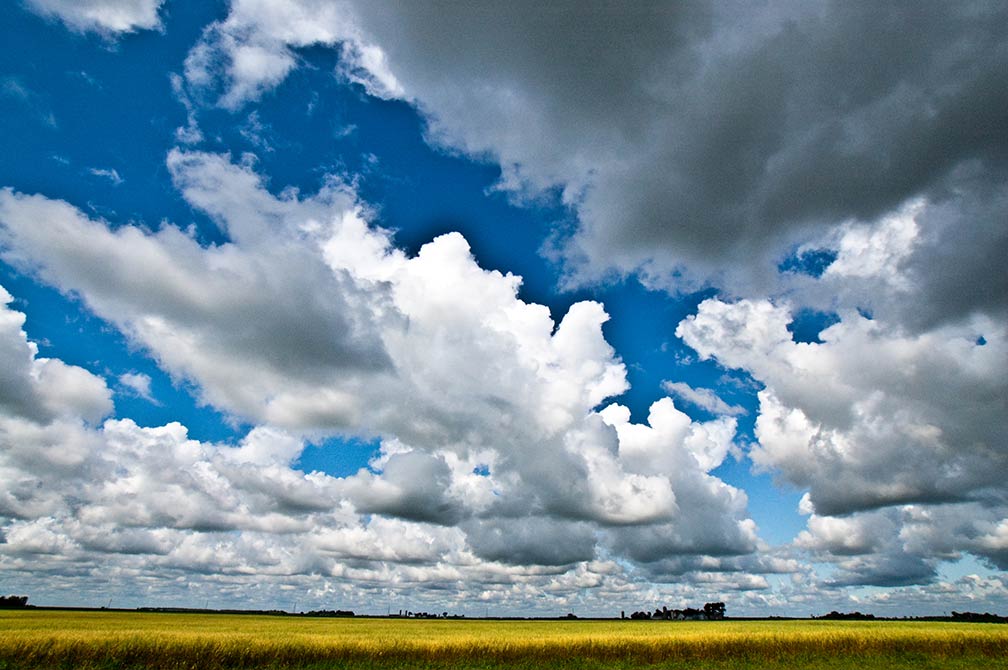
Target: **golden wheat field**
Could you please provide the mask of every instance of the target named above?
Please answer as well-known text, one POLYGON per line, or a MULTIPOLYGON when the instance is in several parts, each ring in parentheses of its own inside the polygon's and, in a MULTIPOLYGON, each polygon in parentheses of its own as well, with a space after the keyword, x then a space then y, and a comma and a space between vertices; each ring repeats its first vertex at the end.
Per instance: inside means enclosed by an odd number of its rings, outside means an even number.
POLYGON ((692 622, 628 621, 538 621, 331 619, 273 616, 157 613, 34 611, 0 611, 0 669, 49 668, 658 668, 1008 668, 1008 625, 907 622, 746 621, 692 622))

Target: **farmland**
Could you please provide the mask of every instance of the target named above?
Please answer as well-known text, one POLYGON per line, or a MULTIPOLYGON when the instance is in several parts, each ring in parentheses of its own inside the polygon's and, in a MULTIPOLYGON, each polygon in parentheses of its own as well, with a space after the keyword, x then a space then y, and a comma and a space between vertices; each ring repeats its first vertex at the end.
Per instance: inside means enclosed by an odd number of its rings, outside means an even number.
POLYGON ((420 620, 336 619, 240 615, 0 610, 0 670, 31 668, 314 668, 453 668, 579 668, 836 668, 1008 668, 1008 625, 910 622, 749 621, 689 622, 420 620))

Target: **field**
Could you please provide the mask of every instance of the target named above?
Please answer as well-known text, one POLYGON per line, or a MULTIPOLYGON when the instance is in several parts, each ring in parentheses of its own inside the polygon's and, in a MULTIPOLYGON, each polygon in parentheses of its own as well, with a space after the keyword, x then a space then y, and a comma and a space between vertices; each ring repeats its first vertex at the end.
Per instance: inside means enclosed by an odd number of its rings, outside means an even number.
POLYGON ((1008 625, 905 622, 748 621, 692 622, 628 621, 523 621, 327 619, 241 615, 40 611, 0 611, 0 670, 35 668, 123 669, 128 668, 309 668, 316 669, 483 668, 591 668, 714 668, 814 668, 867 670, 877 668, 1008 668, 1008 625))

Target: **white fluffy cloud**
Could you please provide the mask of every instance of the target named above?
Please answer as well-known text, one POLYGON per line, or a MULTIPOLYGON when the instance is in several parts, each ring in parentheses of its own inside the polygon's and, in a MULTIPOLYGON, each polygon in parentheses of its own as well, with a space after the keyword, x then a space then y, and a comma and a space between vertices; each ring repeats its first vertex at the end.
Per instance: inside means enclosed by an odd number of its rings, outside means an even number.
POLYGON ((139 29, 154 29, 160 27, 159 9, 165 0, 26 0, 28 7, 41 15, 56 17, 72 29, 80 32, 95 31, 107 34, 115 34, 135 31, 139 29))
POLYGON ((121 374, 118 378, 121 385, 131 394, 151 402, 155 402, 151 392, 151 377, 143 373, 129 372, 121 374))
MULTIPOLYGON (((184 427, 176 423, 144 429, 128 419, 100 421, 112 410, 109 390, 101 378, 51 359, 40 359, 22 329, 23 315, 5 306, 0 310, 0 345, 4 350, 4 392, 0 413, 0 469, 5 485, 0 497, 0 564, 6 577, 31 590, 35 601, 69 587, 85 598, 95 598, 95 585, 125 591, 140 604, 188 596, 170 585, 181 575, 216 601, 245 606, 256 600, 256 583, 268 580, 273 590, 294 583, 317 608, 337 596, 369 606, 367 591, 380 585, 403 598, 425 598, 417 587, 491 583, 495 607, 509 596, 519 603, 529 578, 541 584, 554 578, 554 573, 478 560, 466 547, 465 535, 458 529, 376 515, 367 517, 355 511, 345 498, 352 485, 320 473, 304 474, 289 467, 305 445, 287 432, 265 427, 255 428, 235 446, 190 440, 184 427), (23 391, 22 397, 11 397, 13 388, 23 391), (335 590, 328 580, 344 584, 335 590)), ((460 599, 479 596, 462 588, 453 596, 460 599)), ((275 607, 275 594, 259 596, 275 607)), ((570 556, 568 562, 584 560, 584 552, 570 556)), ((557 530, 567 531, 564 521, 554 520, 557 530)), ((588 556, 593 552, 594 536, 589 533, 588 556)), ((12 297, 1 292, 5 305, 12 297)))
MULTIPOLYGON (((725 459, 735 433, 734 418, 695 423, 667 398, 654 404, 647 425, 633 424, 625 407, 596 407, 628 388, 624 367, 601 333, 608 316, 598 302, 575 303, 557 324, 547 308, 517 299, 520 277, 479 268, 461 234, 440 235, 411 258, 391 246, 386 232, 370 226, 351 189, 333 180, 311 197, 288 191, 274 197, 248 165, 233 164, 226 156, 175 150, 167 158, 176 184, 189 202, 211 215, 229 240, 208 248, 170 224, 155 232, 90 219, 68 203, 6 190, 0 192, 0 232, 6 260, 81 298, 90 310, 117 327, 177 379, 193 383, 204 402, 258 426, 236 447, 193 442, 179 424, 143 429, 126 418, 83 433, 96 447, 81 458, 94 464, 77 503, 55 501, 59 514, 24 518, 5 531, 10 553, 22 552, 19 538, 54 536, 73 547, 106 529, 134 549, 163 547, 165 532, 185 535, 185 547, 199 546, 205 534, 239 530, 245 543, 258 536, 271 552, 285 552, 277 534, 328 538, 325 552, 299 551, 293 561, 334 574, 351 568, 334 548, 362 543, 352 559, 377 564, 404 555, 429 567, 458 572, 500 563, 520 572, 538 564, 562 570, 609 552, 644 564, 673 556, 746 555, 758 546, 755 525, 747 518, 745 494, 709 473, 725 459), (303 446, 301 439, 337 434, 379 437, 383 452, 370 466, 345 479, 297 472, 289 467, 303 446), (393 527, 427 541, 425 553, 391 547, 382 533, 393 527)), ((167 555, 183 564, 176 548, 167 555)))
POLYGON ((341 72, 347 79, 364 85, 370 94, 385 98, 401 97, 405 92, 389 69, 383 50, 365 39, 353 19, 353 7, 348 3, 310 0, 306 2, 262 2, 258 0, 239 0, 232 4, 227 18, 208 27, 200 43, 193 48, 185 62, 185 78, 197 92, 217 94, 216 102, 226 108, 235 109, 257 98, 283 80, 299 61, 293 49, 315 44, 342 45, 344 61, 341 72))
MULTIPOLYGON (((872 558, 861 570, 868 580, 896 582, 904 564, 874 565, 879 561, 910 556, 919 566, 902 572, 905 578, 933 577, 936 558, 968 550, 1001 566, 1004 559, 997 528, 1006 515, 1003 473, 1008 466, 1003 437, 1005 430, 1004 398, 1008 395, 1006 330, 1002 323, 979 315, 957 326, 946 326, 918 335, 907 335, 852 311, 820 334, 821 343, 795 343, 786 327, 792 318, 788 309, 765 300, 728 303, 713 298, 701 303, 697 314, 681 322, 676 332, 704 358, 713 358, 727 367, 745 369, 763 384, 755 430, 759 443, 749 453, 754 463, 809 491, 805 511, 814 513, 798 544, 835 555, 864 554, 872 558), (834 517, 871 509, 892 509, 899 504, 903 509, 842 518, 834 517), (916 551, 908 553, 911 532, 918 538, 916 551), (909 521, 927 517, 927 523, 909 521), (990 538, 986 545, 975 538, 990 538)), ((850 572, 857 572, 849 561, 840 565, 850 572)))
MULTIPOLYGON (((2 206, 12 261, 18 254, 38 260, 44 277, 66 290, 80 290, 96 313, 112 322, 151 351, 168 370, 180 377, 198 379, 207 401, 239 415, 298 427, 345 425, 354 408, 347 388, 324 390, 331 395, 323 410, 311 416, 294 415, 290 407, 335 368, 344 373, 346 386, 353 384, 355 372, 379 370, 389 362, 372 324, 370 310, 379 308, 343 273, 333 273, 318 254, 298 242, 298 231, 290 243, 280 238, 286 210, 297 204, 279 200, 240 201, 240 193, 256 198, 255 177, 242 169, 224 169, 202 175, 235 203, 236 215, 249 217, 226 223, 233 239, 246 241, 247 251, 240 253, 234 245, 205 249, 179 229, 167 226, 153 236, 129 226, 112 231, 103 223, 91 221, 66 203, 5 192, 2 206), (299 267, 299 272, 277 276, 269 267, 299 267), (304 385, 287 384, 287 380, 303 380, 304 385)), ((337 208, 352 201, 343 191, 325 191, 306 205, 305 219, 321 215, 331 200, 337 208)), ((193 169, 227 168, 226 162, 208 156, 193 169)), ((303 412, 310 413, 322 397, 313 393, 303 412)), ((197 203, 202 193, 192 187, 193 198, 197 203)), ((173 154, 173 161, 185 159, 182 154, 173 154)))
POLYGON ((3 352, 3 362, 0 368, 0 407, 17 415, 45 421, 60 418, 77 419, 88 422, 98 421, 112 410, 111 394, 104 381, 79 367, 67 365, 57 359, 37 358, 38 348, 33 342, 28 341, 22 328, 25 318, 23 314, 7 307, 14 297, 0 286, 0 346, 3 352))

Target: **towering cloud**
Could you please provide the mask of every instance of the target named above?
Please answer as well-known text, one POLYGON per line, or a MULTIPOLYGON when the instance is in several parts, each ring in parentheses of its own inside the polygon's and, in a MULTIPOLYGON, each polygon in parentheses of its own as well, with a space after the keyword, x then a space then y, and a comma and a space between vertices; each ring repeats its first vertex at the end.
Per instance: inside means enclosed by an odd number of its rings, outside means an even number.
MULTIPOLYGON (((194 384, 204 402, 258 426, 237 448, 193 442, 181 425, 142 429, 126 418, 86 434, 121 464, 115 472, 93 470, 85 499, 44 521, 47 537, 132 521, 152 548, 168 530, 199 543, 203 533, 235 529, 250 533, 321 533, 324 538, 343 532, 377 533, 387 526, 363 522, 367 515, 412 527, 432 542, 425 562, 481 561, 569 566, 609 552, 646 563, 661 557, 750 553, 757 545, 755 525, 746 516, 746 496, 709 473, 725 459, 736 429, 733 418, 697 424, 667 399, 655 403, 647 425, 631 424, 628 410, 617 405, 596 409, 628 387, 623 366, 601 333, 607 315, 597 302, 577 302, 557 324, 545 307, 518 300, 519 277, 479 268, 461 234, 436 237, 411 258, 391 246, 387 232, 369 226, 351 188, 331 179, 315 196, 272 196, 250 168, 208 153, 172 151, 167 162, 182 195, 217 221, 228 242, 207 247, 167 223, 156 233, 91 219, 64 201, 0 191, 0 232, 6 259, 80 299, 146 351, 177 379, 194 384), (318 439, 333 435, 378 437, 382 452, 368 468, 343 479, 291 470, 305 438, 318 439)), ((373 561, 398 555, 375 536, 373 561)), ((300 558, 316 567, 321 558, 307 553, 300 558)))

